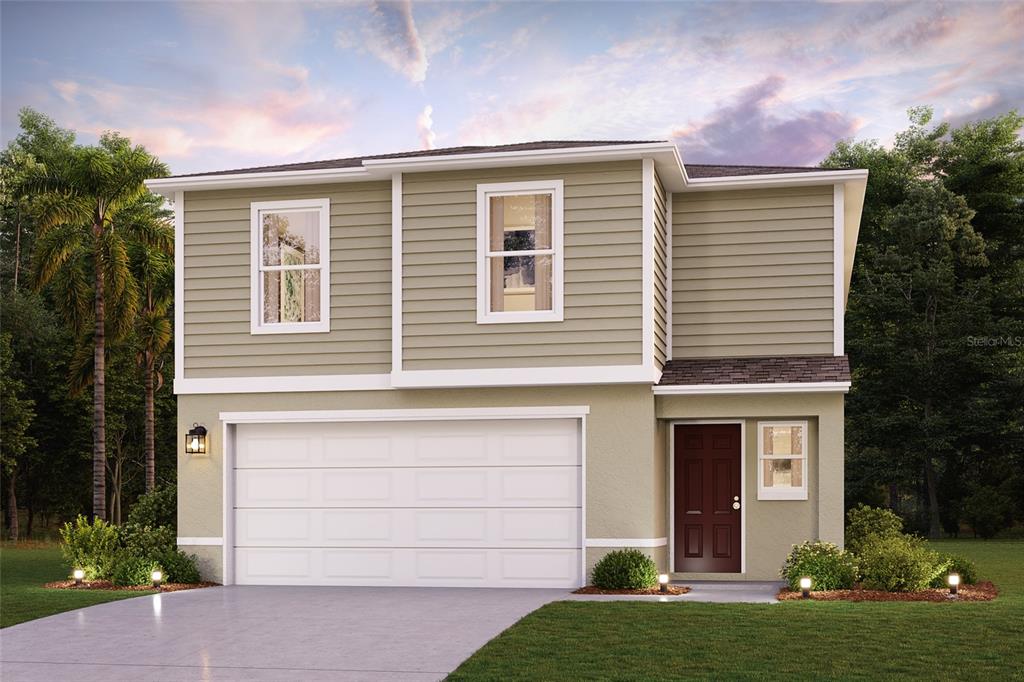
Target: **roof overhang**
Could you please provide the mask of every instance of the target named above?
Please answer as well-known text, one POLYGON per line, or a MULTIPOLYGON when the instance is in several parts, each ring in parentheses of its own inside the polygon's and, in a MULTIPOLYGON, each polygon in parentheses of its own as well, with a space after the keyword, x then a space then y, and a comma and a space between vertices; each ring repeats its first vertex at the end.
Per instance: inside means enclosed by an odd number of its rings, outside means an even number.
POLYGON ((449 155, 441 155, 364 160, 360 166, 345 168, 201 175, 147 180, 145 184, 152 191, 168 197, 179 191, 197 191, 272 186, 302 185, 388 179, 395 173, 430 172, 434 171, 545 165, 652 158, 659 176, 669 192, 682 191, 686 185, 682 163, 677 147, 671 142, 620 145, 575 147, 570 148, 449 155))

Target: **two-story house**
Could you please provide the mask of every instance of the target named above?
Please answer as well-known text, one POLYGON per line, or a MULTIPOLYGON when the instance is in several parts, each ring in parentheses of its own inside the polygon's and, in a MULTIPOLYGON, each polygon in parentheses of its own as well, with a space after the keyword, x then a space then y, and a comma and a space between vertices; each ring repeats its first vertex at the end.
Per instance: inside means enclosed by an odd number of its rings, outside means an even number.
POLYGON ((675 578, 773 579, 791 545, 811 538, 843 543, 843 404, 851 380, 843 346, 843 318, 867 176, 862 170, 684 164, 671 142, 576 142, 458 148, 235 170, 151 180, 147 186, 173 200, 176 218, 175 391, 178 395, 179 546, 200 556, 206 577, 229 584, 505 586, 572 587, 585 583, 589 566, 612 548, 641 547, 675 578))

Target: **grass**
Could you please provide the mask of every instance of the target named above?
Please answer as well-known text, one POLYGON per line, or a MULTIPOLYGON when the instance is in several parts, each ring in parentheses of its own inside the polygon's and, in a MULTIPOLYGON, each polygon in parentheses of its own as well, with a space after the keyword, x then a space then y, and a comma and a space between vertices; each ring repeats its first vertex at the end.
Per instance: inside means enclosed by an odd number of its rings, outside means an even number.
POLYGON ((0 629, 22 622, 92 605, 152 593, 100 590, 59 590, 42 588, 44 583, 68 578, 68 570, 62 563, 58 546, 33 543, 22 546, 4 544, 0 549, 0 629))
POLYGON ((990 579, 999 586, 1002 595, 994 602, 950 604, 894 602, 879 603, 789 602, 772 605, 626 602, 556 602, 537 610, 487 644, 453 673, 448 680, 569 679, 859 679, 902 678, 1003 680, 1024 678, 1024 540, 950 540, 933 543, 939 551, 962 554, 977 561, 982 579, 990 579))

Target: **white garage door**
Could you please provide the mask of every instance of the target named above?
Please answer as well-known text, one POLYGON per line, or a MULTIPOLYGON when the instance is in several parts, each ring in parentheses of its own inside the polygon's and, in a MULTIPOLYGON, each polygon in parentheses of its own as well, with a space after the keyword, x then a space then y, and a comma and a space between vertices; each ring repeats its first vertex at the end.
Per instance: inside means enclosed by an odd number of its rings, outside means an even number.
POLYGON ((246 424, 237 426, 235 473, 235 579, 238 584, 552 587, 578 587, 581 577, 581 477, 579 421, 570 419, 358 423, 246 424))

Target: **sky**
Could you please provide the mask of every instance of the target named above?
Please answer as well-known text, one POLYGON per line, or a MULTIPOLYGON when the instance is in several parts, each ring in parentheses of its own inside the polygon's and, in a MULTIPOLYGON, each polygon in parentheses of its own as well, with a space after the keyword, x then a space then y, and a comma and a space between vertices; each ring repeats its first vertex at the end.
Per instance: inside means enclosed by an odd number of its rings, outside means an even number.
POLYGON ((546 139, 674 140, 688 162, 815 165, 842 138, 890 140, 907 124, 906 109, 918 105, 933 105, 938 118, 959 123, 1024 107, 1024 1, 891 3, 695 2, 8 2, 0 4, 0 137, 5 145, 17 132, 17 111, 26 105, 38 109, 91 144, 104 130, 116 130, 147 147, 179 173, 474 144, 497 144, 546 139))

